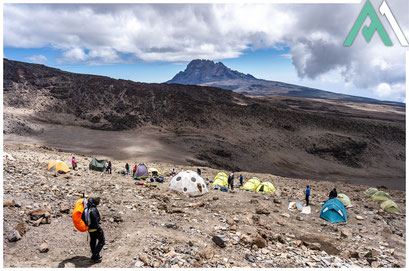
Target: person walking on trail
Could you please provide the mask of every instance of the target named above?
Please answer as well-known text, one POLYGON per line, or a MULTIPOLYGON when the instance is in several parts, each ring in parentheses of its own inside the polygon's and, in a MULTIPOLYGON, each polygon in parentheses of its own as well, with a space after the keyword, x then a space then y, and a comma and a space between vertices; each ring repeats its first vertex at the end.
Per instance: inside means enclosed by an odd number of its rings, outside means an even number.
POLYGON ((309 202, 310 192, 310 187, 311 186, 307 185, 305 193, 306 195, 306 199, 305 197, 306 201, 306 206, 309 206, 309 202))
POLYGON ((108 162, 108 166, 107 171, 110 173, 108 174, 112 174, 112 165, 110 159, 108 162))
POLYGON ((95 262, 101 262, 102 260, 100 253, 105 243, 104 233, 100 225, 100 215, 98 210, 96 206, 100 204, 100 199, 98 196, 94 196, 90 198, 89 197, 87 205, 89 212, 90 223, 88 227, 88 231, 90 236, 90 246, 92 254, 91 259, 95 262))
POLYGON ((231 189, 233 192, 234 188, 234 172, 233 172, 229 175, 228 180, 228 185, 231 189))
POLYGON ((335 187, 330 193, 329 195, 329 199, 332 199, 337 197, 337 192, 335 187))
POLYGON ((128 163, 126 163, 125 167, 127 174, 130 174, 130 168, 128 163))
POLYGON ((72 157, 72 166, 73 170, 75 170, 77 166, 76 159, 75 161, 75 157, 72 157))
POLYGON ((241 186, 243 186, 243 177, 241 173, 239 177, 240 185, 241 186))

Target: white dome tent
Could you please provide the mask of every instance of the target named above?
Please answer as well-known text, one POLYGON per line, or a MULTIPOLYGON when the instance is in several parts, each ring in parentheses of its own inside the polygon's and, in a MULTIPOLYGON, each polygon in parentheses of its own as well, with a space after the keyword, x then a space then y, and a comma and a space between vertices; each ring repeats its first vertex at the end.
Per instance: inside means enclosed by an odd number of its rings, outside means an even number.
POLYGON ((209 192, 204 180, 195 172, 189 170, 187 171, 183 171, 179 173, 171 179, 169 186, 169 189, 175 190, 181 192, 189 194, 194 193, 204 194, 209 192))

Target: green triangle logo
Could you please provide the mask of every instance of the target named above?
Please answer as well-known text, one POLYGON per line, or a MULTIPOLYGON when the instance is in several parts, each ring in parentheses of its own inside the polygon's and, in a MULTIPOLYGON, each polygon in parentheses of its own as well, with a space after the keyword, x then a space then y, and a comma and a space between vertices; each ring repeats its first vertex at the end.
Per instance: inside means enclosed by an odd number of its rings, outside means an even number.
POLYGON ((369 27, 365 26, 362 31, 363 35, 368 43, 377 30, 383 42, 387 46, 392 46, 392 43, 383 26, 378 17, 369 0, 365 4, 363 8, 351 30, 344 43, 344 46, 351 46, 355 38, 359 31, 367 16, 369 16, 371 20, 371 23, 369 27))

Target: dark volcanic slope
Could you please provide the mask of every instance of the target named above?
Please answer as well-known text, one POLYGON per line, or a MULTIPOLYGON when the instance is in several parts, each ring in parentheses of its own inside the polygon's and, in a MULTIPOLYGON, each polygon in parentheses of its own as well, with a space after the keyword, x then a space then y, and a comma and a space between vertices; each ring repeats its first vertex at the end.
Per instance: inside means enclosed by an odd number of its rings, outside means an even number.
POLYGON ((178 73, 170 80, 165 83, 172 83, 193 85, 212 86, 232 90, 241 94, 258 95, 278 95, 294 97, 325 99, 371 103, 383 103, 404 106, 402 103, 384 102, 374 99, 349 95, 342 94, 301 86, 275 81, 271 81, 258 79, 249 74, 244 74, 230 69, 220 62, 215 63, 214 61, 197 59, 191 61, 187 66, 185 70, 178 73))
MULTIPOLYGON (((278 99, 251 98, 231 91, 210 87, 169 84, 148 84, 97 76, 70 73, 39 65, 13 61, 4 59, 4 112, 13 112, 23 108, 33 111, 28 121, 74 125, 103 130, 121 130, 136 129, 136 133, 143 133, 145 127, 156 127, 166 133, 162 140, 172 144, 185 146, 196 159, 186 163, 229 169, 266 172, 284 176, 355 182, 373 181, 374 185, 382 184, 392 188, 405 188, 405 117, 394 107, 384 108, 375 114, 340 103, 336 105, 305 99, 284 98, 278 99)), ((25 125, 14 113, 4 114, 4 122, 12 125, 4 133, 16 133, 13 127, 25 125)))

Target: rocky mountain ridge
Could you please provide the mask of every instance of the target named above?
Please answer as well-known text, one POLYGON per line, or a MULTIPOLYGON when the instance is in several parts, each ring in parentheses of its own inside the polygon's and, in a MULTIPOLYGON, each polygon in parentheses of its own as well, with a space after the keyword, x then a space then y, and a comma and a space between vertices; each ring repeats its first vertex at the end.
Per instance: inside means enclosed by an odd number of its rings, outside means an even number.
POLYGON ((235 91, 242 94, 253 95, 277 95, 293 97, 308 98, 324 99, 372 103, 389 104, 405 106, 401 103, 380 101, 375 99, 337 93, 282 82, 259 79, 249 74, 244 74, 230 69, 221 62, 215 62, 208 60, 195 59, 188 64, 185 70, 178 73, 170 80, 165 83, 209 86, 218 87, 235 91))

